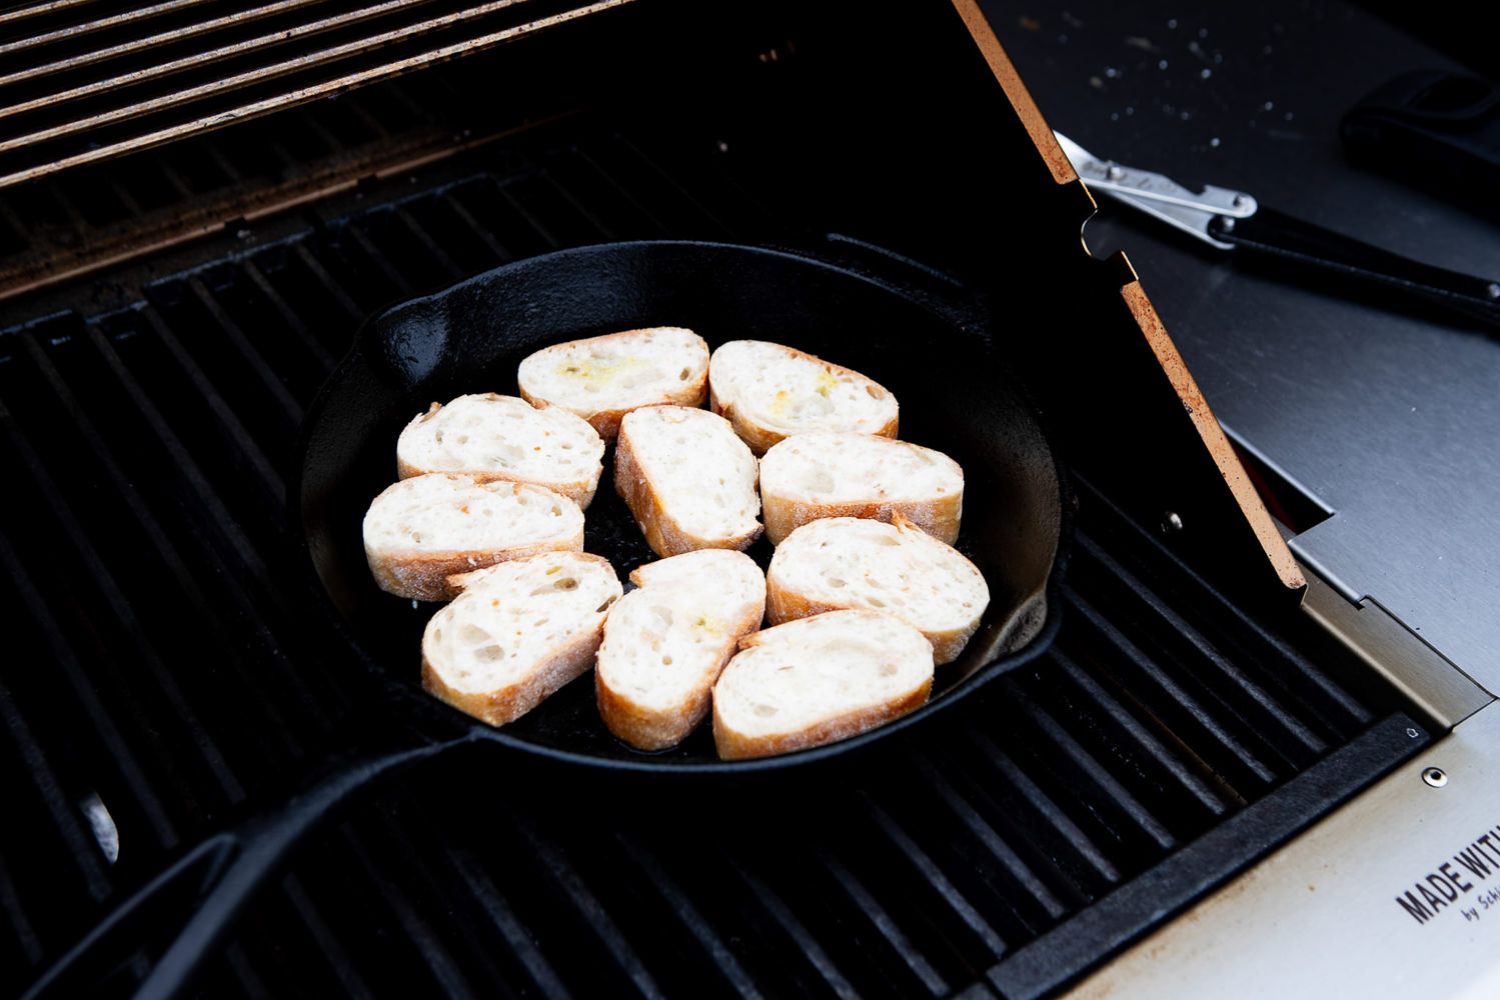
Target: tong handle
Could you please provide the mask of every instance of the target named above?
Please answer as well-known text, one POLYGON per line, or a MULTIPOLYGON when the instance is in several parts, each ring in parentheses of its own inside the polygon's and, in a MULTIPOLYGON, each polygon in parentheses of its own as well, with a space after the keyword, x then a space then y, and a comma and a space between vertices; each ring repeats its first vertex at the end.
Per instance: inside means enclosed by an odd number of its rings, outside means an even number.
POLYGON ((1239 254, 1248 251, 1269 259, 1297 265, 1311 265, 1350 280, 1437 308, 1447 313, 1493 328, 1500 328, 1500 281, 1448 270, 1416 261, 1261 206, 1254 215, 1243 219, 1216 218, 1209 224, 1209 235, 1234 247, 1239 254))

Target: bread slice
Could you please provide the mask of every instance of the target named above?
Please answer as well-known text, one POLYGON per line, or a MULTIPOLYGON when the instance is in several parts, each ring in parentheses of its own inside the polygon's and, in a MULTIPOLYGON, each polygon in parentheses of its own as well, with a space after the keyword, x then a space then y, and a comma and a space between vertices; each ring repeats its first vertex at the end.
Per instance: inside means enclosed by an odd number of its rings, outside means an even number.
POLYGON ((403 479, 429 473, 461 473, 479 481, 504 480, 540 485, 568 497, 585 509, 594 496, 601 473, 605 443, 586 421, 561 408, 537 408, 517 397, 489 393, 459 396, 445 406, 434 402, 428 411, 413 418, 400 435, 397 444, 398 477, 403 479))
POLYGON ((561 343, 529 355, 519 365, 518 378, 521 395, 535 405, 549 404, 566 409, 587 420, 604 439, 612 440, 617 434, 622 416, 639 407, 660 404, 700 407, 705 399, 709 352, 706 342, 690 330, 676 327, 654 327, 561 343))
POLYGON ((600 556, 576 552, 547 552, 464 575, 462 594, 431 617, 422 639, 422 675, 424 688, 441 700, 478 719, 496 726, 511 722, 590 668, 599 646, 608 609, 623 591, 611 564, 600 556))
POLYGON ((653 551, 664 557, 704 548, 745 549, 761 534, 756 459, 724 419, 705 410, 671 406, 657 406, 630 411, 622 420, 615 461, 615 486, 635 517, 653 551))
POLYGON ((955 549, 931 537, 897 513, 890 524, 868 519, 836 518, 813 521, 793 531, 776 550, 767 573, 769 618, 773 625, 837 609, 861 608, 893 614, 919 630, 932 644, 936 664, 944 664, 956 658, 975 631, 990 599, 987 584, 976 566, 955 549))
POLYGON ((962 468, 947 455, 928 448, 875 435, 846 432, 815 432, 788 437, 768 450, 760 462, 760 482, 766 532, 773 544, 778 544, 797 527, 814 520, 833 517, 857 517, 890 522, 897 513, 944 543, 951 544, 957 539, 962 511, 964 481, 962 468))
POLYGON ((720 758, 737 759, 783 753, 844 739, 904 715, 927 702, 933 678, 932 646, 916 629, 891 616, 861 609, 827 613, 774 627, 751 635, 742 642, 742 651, 728 663, 715 686, 713 698, 714 736, 720 758))
POLYGON ((399 481, 382 492, 371 504, 362 523, 368 565, 381 589, 398 596, 419 600, 442 600, 451 595, 446 583, 448 576, 545 551, 579 551, 583 541, 583 513, 572 500, 539 486, 501 481, 478 483, 466 476, 453 474, 428 474, 399 481))
POLYGON ((731 420, 737 434, 759 455, 787 436, 816 431, 850 431, 896 437, 898 425, 898 401, 888 390, 861 374, 792 348, 768 342, 746 340, 726 342, 713 352, 709 374, 711 408, 731 420))
POLYGON ((606 727, 619 739, 639 749, 653 751, 673 747, 693 731, 708 713, 712 688, 725 664, 736 651, 741 638, 760 627, 765 605, 765 578, 753 559, 737 551, 708 549, 675 556, 637 569, 630 577, 640 588, 627 594, 610 611, 598 657, 595 683, 598 708, 606 727))

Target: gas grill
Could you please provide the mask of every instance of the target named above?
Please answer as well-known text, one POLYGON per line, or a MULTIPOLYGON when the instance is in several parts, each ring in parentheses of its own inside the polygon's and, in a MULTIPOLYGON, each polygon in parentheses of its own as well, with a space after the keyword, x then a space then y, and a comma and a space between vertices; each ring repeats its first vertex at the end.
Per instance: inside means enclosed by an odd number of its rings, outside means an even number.
MULTIPOLYGON (((974 290, 997 325, 1021 326, 1019 357, 1068 457, 1079 509, 1057 646, 932 726, 830 769, 716 786, 620 786, 489 758, 387 784, 308 840, 197 982, 202 995, 1047 996, 1075 983, 1431 745, 1482 692, 1437 701, 1381 671, 1323 594, 1320 615, 1303 612, 1298 570, 1122 259, 1092 260, 1078 246, 1090 207, 978 12, 971 4, 749 5, 707 13, 682 2, 384 3, 357 10, 291 0, 247 6, 67 0, 0 13, 0 104, 22 109, 0 117, 0 445, 0 571, 11 650, 0 676, 7 819, 0 831, 0 990, 19 992, 182 849, 347 752, 350 726, 390 708, 343 685, 353 655, 310 597, 286 508, 301 416, 367 316, 382 306, 547 250, 632 238, 712 239, 901 254, 942 290, 974 290)), ((161 942, 94 976, 123 996, 146 974, 161 942)))

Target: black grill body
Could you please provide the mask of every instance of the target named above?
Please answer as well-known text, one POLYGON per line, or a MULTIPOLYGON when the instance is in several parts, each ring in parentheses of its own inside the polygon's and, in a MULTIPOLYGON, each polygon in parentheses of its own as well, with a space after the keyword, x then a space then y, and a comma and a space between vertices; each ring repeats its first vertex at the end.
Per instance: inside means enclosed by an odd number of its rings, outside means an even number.
MULTIPOLYGON (((252 995, 1039 996, 1055 990, 1252 862, 1427 743, 1427 724, 1290 605, 1236 585, 1237 543, 1167 542, 1141 513, 1138 468, 1076 448, 1077 530, 1055 650, 880 756, 787 784, 712 789, 673 799, 463 758, 356 805, 311 841, 247 917, 200 987, 207 996, 252 995)), ((630 238, 756 240, 833 228, 894 245, 935 266, 933 282, 1008 259, 1013 281, 1032 277, 1055 248, 1077 249, 1076 223, 1039 231, 1028 252, 923 237, 913 220, 963 200, 914 149, 894 167, 913 171, 922 196, 871 214, 873 179, 850 179, 848 200, 817 210, 775 151, 834 146, 880 109, 855 110, 820 139, 781 102, 763 116, 730 107, 665 129, 631 101, 542 125, 197 245, 9 304, 0 322, 0 565, 9 652, 0 667, 7 819, 0 827, 0 989, 16 992, 176 851, 344 751, 351 718, 380 710, 341 683, 351 652, 313 623, 287 522, 287 489, 303 412, 368 312, 507 261, 555 248, 630 238)), ((1055 278, 1012 303, 1011 320, 1037 323, 1062 297, 1055 278)), ((1054 417, 1081 435, 1100 412, 1062 406, 1038 378, 1054 417)), ((795 58, 767 87, 788 103, 805 90, 795 58)), ((1028 208, 1027 226, 1068 200, 1061 192, 1028 208)), ((146 960, 122 966, 110 985, 127 992, 146 960)))

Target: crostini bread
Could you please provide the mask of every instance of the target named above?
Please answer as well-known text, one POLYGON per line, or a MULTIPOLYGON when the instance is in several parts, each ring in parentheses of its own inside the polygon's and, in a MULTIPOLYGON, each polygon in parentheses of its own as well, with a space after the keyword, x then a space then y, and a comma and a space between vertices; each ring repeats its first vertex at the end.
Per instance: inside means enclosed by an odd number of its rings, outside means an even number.
POLYGON ((639 749, 651 751, 673 747, 693 731, 708 713, 712 688, 726 662, 736 651, 741 638, 760 627, 765 605, 765 578, 753 560, 739 551, 708 549, 683 554, 638 568, 630 577, 639 586, 611 608, 599 653, 595 678, 598 707, 605 725, 616 737, 639 749))
POLYGON ((622 595, 622 586, 607 559, 578 552, 548 552, 463 575, 463 593, 431 617, 422 639, 422 675, 424 687, 439 699, 472 716, 496 726, 513 721, 590 668, 595 658, 609 606, 622 595))
POLYGON ((731 421, 737 434, 759 455, 787 436, 815 431, 850 431, 896 437, 898 426, 898 403, 893 394, 866 376, 793 348, 762 341, 741 340, 724 343, 713 352, 709 373, 711 408, 731 421))
POLYGON ((451 575, 546 551, 582 550, 584 516, 576 503, 543 487, 503 481, 479 483, 464 475, 430 474, 397 481, 373 500, 363 520, 364 545, 370 568, 381 589, 398 596, 419 600, 443 600, 450 594, 445 580, 451 575))
POLYGON ((784 624, 751 635, 742 641, 742 650, 726 666, 713 690, 713 729, 718 755, 726 760, 782 753, 840 740, 882 724, 920 707, 928 698, 933 677, 932 647, 919 631, 891 616, 862 609, 832 612, 784 624))
POLYGON ((635 408, 659 404, 672 404, 698 408, 704 402, 710 354, 706 342, 689 329, 657 326, 557 344, 529 355, 519 365, 518 378, 521 395, 535 405, 549 404, 571 411, 589 422, 605 440, 614 439, 622 417, 635 408))
POLYGON ((822 518, 855 517, 890 522, 897 513, 942 542, 952 544, 958 536, 962 511, 964 480, 960 465, 942 452, 876 435, 847 432, 815 432, 788 437, 768 450, 760 463, 760 484, 766 535, 776 545, 800 525, 822 518))
POLYGON ((723 418, 704 410, 672 406, 652 406, 627 413, 621 424, 615 462, 615 486, 635 517, 652 549, 663 557, 703 548, 745 549, 761 532, 756 459, 723 418))
POLYGON ((935 539, 896 513, 893 524, 868 519, 836 518, 813 521, 793 531, 775 550, 767 575, 769 620, 775 625, 837 609, 862 608, 894 615, 918 629, 932 644, 937 665, 955 660, 976 629, 990 598, 987 584, 975 565, 953 548, 935 539))
POLYGON ((585 509, 593 498, 601 473, 605 443, 586 421, 563 408, 537 408, 519 397, 490 393, 459 396, 445 406, 434 402, 428 411, 415 417, 400 434, 397 444, 397 475, 403 479, 430 473, 455 473, 469 476, 479 481, 504 480, 540 485, 566 496, 585 509))

